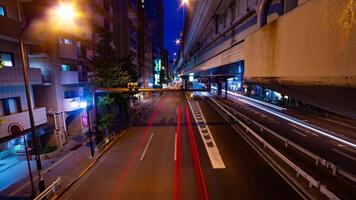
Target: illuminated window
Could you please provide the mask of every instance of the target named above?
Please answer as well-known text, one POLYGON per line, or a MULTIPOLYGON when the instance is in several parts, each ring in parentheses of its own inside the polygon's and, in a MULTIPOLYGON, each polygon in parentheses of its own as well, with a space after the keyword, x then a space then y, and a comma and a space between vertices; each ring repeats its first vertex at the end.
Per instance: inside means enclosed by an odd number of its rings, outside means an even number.
POLYGON ((0 59, 2 63, 3 66, 8 67, 13 67, 14 65, 14 61, 13 54, 9 53, 6 53, 0 52, 0 59))
POLYGON ((71 39, 60 37, 60 42, 61 44, 72 45, 73 43, 73 41, 71 39))
POLYGON ((71 71, 70 66, 65 64, 61 64, 61 71, 71 71))
POLYGON ((0 16, 6 16, 6 12, 5 7, 1 6, 0 7, 0 16))
POLYGON ((20 99, 19 97, 15 97, 13 98, 9 98, 0 100, 0 116, 3 115, 10 115, 16 113, 21 112, 21 106, 20 99))

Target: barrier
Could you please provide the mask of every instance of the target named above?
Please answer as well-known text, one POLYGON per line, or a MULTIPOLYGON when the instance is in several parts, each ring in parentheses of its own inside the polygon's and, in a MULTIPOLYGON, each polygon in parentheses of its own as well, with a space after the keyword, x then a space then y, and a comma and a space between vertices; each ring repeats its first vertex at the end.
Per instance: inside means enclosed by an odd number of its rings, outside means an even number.
POLYGON ((34 199, 34 200, 38 200, 49 199, 58 191, 60 187, 61 177, 58 177, 56 180, 41 193, 35 198, 34 199))

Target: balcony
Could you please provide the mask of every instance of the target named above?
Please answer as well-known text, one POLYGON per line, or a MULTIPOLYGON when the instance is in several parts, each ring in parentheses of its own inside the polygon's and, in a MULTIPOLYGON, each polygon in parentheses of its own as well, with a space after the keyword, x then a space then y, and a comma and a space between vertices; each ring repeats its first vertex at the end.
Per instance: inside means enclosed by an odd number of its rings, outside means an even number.
POLYGON ((61 83, 62 85, 79 84, 80 80, 79 82, 79 72, 77 71, 61 71, 60 73, 60 77, 61 83))
MULTIPOLYGON (((8 126, 12 123, 18 123, 23 126, 24 130, 30 129, 30 121, 28 111, 27 111, 19 113, 13 114, 6 116, 0 117, 0 122, 1 120, 0 127, 0 138, 6 137, 11 135, 8 132, 8 126)), ((47 121, 46 108, 42 107, 43 108, 37 108, 33 110, 35 125, 38 126, 47 123, 47 121)))
POLYGON ((88 82, 88 72, 72 71, 61 71, 60 74, 61 79, 61 84, 64 85, 71 85, 75 84, 84 83, 88 82))
MULTIPOLYGON (((23 69, 19 67, 5 67, 2 69, 0 69, 0 85, 3 86, 9 86, 20 85, 24 85, 23 73, 23 69)), ((29 78, 30 84, 42 84, 42 80, 41 73, 40 69, 30 68, 29 69, 29 78)))
POLYGON ((73 98, 67 98, 63 99, 63 109, 65 112, 69 112, 80 109, 79 104, 80 100, 81 101, 80 97, 75 97, 73 98), (76 103, 73 103, 74 102, 76 103))
POLYGON ((15 20, 8 17, 6 17, 0 16, 0 27, 12 27, 10 28, 1 28, 0 31, 0 35, 6 36, 7 37, 12 38, 17 40, 18 36, 18 32, 19 33, 21 28, 21 24, 20 22, 15 20))
POLYGON ((60 57, 68 59, 78 59, 77 51, 77 47, 75 45, 59 44, 59 52, 58 52, 60 57))

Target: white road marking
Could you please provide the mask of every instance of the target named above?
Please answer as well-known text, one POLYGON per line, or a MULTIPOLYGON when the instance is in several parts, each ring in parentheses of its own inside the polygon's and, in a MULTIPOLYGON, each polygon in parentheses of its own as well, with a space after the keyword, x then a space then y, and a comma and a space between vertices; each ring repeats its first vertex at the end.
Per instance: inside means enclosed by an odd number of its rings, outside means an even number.
POLYGON ((188 103, 190 108, 192 112, 200 134, 206 150, 209 158, 214 169, 219 169, 226 168, 226 167, 222 159, 217 146, 208 126, 204 116, 199 105, 197 101, 191 101, 187 98, 188 103), (203 123, 204 127, 199 126, 203 123), (198 115, 199 117, 196 116, 198 115))
POLYGON ((337 149, 332 149, 333 151, 339 153, 339 154, 344 156, 356 162, 356 158, 352 156, 337 149))
POLYGON ((294 129, 293 128, 292 132, 296 133, 304 137, 306 137, 308 136, 304 134, 299 131, 298 131, 294 129))
POLYGON ((142 161, 145 155, 149 145, 151 141, 154 134, 152 133, 147 143, 142 155, 140 159, 140 161, 142 161))

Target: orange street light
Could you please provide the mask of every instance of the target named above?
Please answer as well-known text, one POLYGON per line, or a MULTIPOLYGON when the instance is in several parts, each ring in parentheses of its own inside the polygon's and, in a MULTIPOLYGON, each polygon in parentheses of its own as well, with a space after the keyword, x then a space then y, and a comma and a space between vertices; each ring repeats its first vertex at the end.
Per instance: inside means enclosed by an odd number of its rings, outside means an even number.
POLYGON ((76 7, 77 6, 73 3, 67 3, 61 2, 61 3, 57 5, 52 7, 48 12, 47 15, 49 21, 48 22, 55 31, 62 30, 66 30, 70 29, 70 30, 75 32, 79 29, 80 25, 78 24, 78 20, 81 16, 81 14, 76 7))

